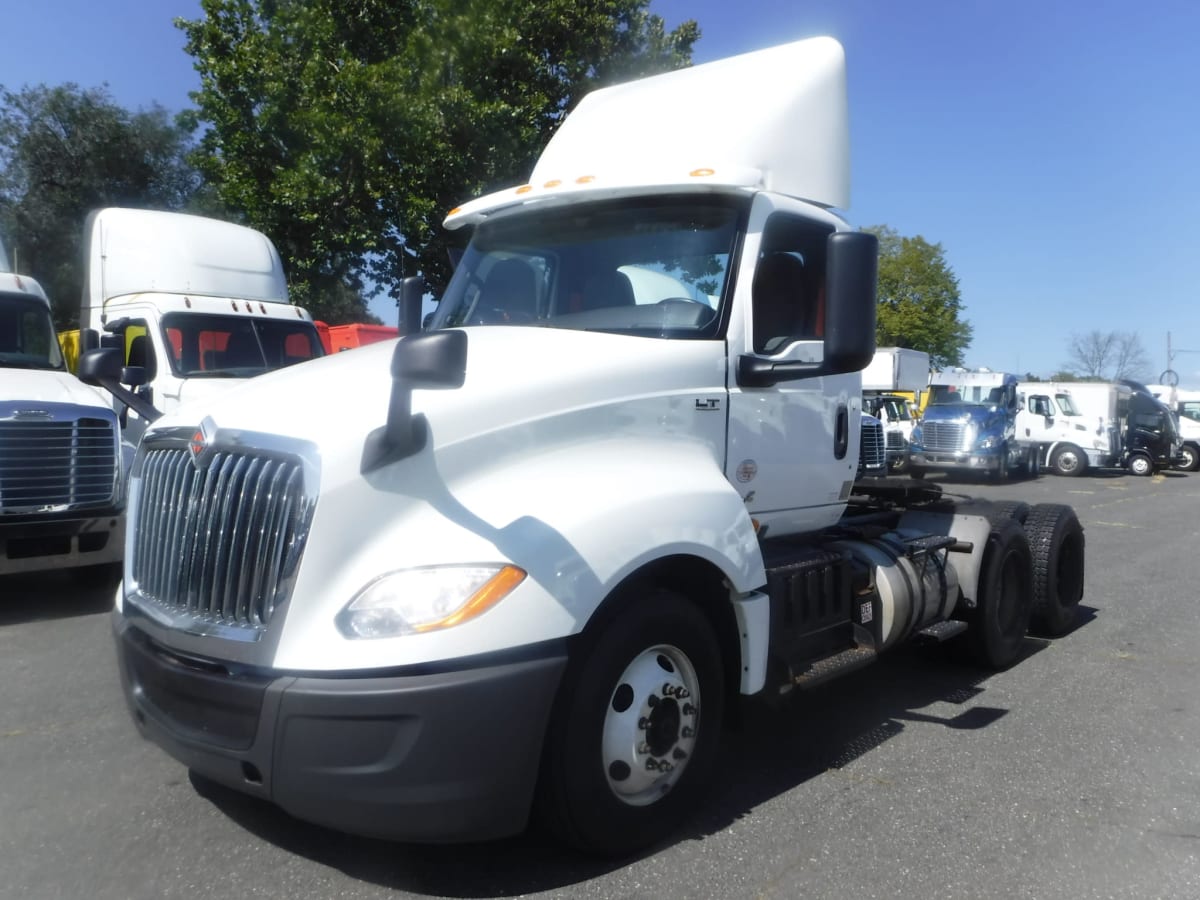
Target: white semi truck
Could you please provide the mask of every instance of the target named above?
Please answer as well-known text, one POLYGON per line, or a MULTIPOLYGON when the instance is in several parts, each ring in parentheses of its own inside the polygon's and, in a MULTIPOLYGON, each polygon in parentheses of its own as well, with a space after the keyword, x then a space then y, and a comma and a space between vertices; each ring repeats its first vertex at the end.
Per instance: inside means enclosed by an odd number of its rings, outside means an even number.
MULTIPOLYGON (((127 564, 113 619, 124 693, 140 732, 200 774, 332 828, 395 839, 435 842, 495 838, 522 830, 534 811, 565 841, 598 853, 624 853, 667 836, 711 783, 722 724, 737 700, 813 687, 909 640, 955 639, 987 667, 1014 663, 1030 622, 1052 635, 1069 630, 1084 583, 1084 532, 1070 507, 952 503, 933 485, 856 482, 862 397, 860 371, 874 355, 876 242, 829 211, 848 206, 847 111, 842 47, 821 37, 598 91, 586 97, 553 137, 527 183, 453 209, 445 225, 473 232, 429 330, 269 375, 160 419, 147 430, 133 466, 127 564), (695 127, 717 108, 735 117, 697 141, 695 127)), ((403 330, 412 331, 420 310, 407 303, 403 330)))
POLYGON ((107 208, 90 213, 84 227, 85 282, 81 312, 81 327, 86 349, 106 345, 121 349, 124 371, 105 386, 115 393, 114 408, 121 413, 127 439, 136 444, 149 421, 183 403, 209 397, 251 377, 323 355, 323 348, 309 312, 290 303, 282 264, 276 248, 264 234, 248 227, 206 217, 141 209, 107 208))
POLYGON ((1200 471, 1200 391, 1181 389, 1169 385, 1156 384, 1146 386, 1151 395, 1165 404, 1175 416, 1175 422, 1181 447, 1177 467, 1187 471, 1200 471))
POLYGON ((1114 383, 1092 383, 1020 382, 1017 387, 1020 402, 1016 418, 1016 432, 1021 440, 1036 446, 1041 465, 1061 476, 1080 476, 1090 468, 1116 467, 1123 465, 1132 390, 1128 386, 1114 383))
POLYGON ((68 373, 55 335, 48 298, 36 279, 13 272, 0 244, 0 575, 59 569, 85 573, 88 580, 113 578, 124 548, 121 432, 115 415, 99 393, 68 373))
POLYGON ((905 471, 909 465, 911 436, 916 420, 916 403, 921 393, 926 390, 930 376, 930 361, 927 353, 906 348, 889 347, 877 349, 872 360, 862 373, 864 403, 868 412, 881 420, 884 426, 888 470, 897 473, 905 471))

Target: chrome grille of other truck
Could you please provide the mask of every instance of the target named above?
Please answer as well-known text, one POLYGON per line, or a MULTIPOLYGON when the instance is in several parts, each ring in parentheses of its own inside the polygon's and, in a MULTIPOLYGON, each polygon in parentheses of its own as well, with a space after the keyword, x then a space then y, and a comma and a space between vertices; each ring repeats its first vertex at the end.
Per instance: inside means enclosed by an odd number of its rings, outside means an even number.
POLYGON ((924 449, 938 451, 955 451, 964 449, 963 444, 964 425, 954 422, 938 422, 926 421, 922 426, 924 449))
POLYGON ((886 446, 888 450, 903 450, 906 446, 906 442, 904 434, 898 431, 890 431, 886 433, 886 446))
POLYGON ((187 447, 150 448, 140 462, 130 584, 141 606, 149 604, 166 613, 174 627, 203 632, 208 624, 213 632, 235 637, 238 629, 258 632, 265 628, 276 609, 289 598, 311 520, 314 503, 305 495, 303 463, 285 456, 215 449, 200 468, 187 447))
POLYGON ((885 441, 883 427, 880 422, 864 420, 862 423, 860 468, 867 472, 879 470, 886 466, 886 458, 885 441))
POLYGON ((66 511, 111 506, 116 499, 118 458, 114 422, 103 418, 83 417, 71 420, 53 420, 50 413, 42 413, 45 419, 18 411, 0 423, 0 512, 7 514, 66 511))

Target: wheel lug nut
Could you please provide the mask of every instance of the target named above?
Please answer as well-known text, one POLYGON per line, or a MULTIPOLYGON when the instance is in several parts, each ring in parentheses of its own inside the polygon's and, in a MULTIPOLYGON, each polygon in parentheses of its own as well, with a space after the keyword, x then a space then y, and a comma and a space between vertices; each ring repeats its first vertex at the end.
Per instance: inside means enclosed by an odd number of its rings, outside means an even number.
POLYGON ((690 727, 686 726, 682 728, 680 733, 683 738, 691 738, 695 736, 695 730, 690 727))

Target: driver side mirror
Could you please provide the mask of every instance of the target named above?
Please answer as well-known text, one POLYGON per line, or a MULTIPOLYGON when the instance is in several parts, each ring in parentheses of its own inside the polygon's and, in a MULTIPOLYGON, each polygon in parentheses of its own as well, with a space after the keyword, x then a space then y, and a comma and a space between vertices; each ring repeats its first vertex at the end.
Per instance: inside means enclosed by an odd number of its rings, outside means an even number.
POLYGON ((123 386, 127 384, 136 387, 145 383, 145 369, 137 366, 129 367, 123 365, 123 350, 115 347, 103 347, 84 352, 78 360, 77 377, 85 383, 104 388, 128 408, 132 409, 141 417, 152 423, 163 414, 143 398, 123 386))
POLYGON ((822 359, 816 363, 791 361, 774 362, 752 354, 744 354, 738 359, 737 378, 739 385, 757 387, 770 386, 780 382, 860 371, 870 363, 875 353, 877 259, 878 241, 875 235, 865 232, 834 232, 827 241, 825 293, 825 328, 822 359))

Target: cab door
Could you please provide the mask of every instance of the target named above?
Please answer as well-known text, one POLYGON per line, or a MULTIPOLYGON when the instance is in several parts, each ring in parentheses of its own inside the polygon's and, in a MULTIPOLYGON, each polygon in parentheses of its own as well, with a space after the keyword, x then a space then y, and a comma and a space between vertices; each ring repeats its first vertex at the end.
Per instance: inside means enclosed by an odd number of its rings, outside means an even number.
POLYGON ((739 268, 728 338, 729 366, 729 433, 726 476, 741 494, 751 515, 773 536, 825 528, 839 518, 854 481, 859 454, 861 415, 861 382, 859 373, 784 381, 763 387, 742 385, 737 382, 738 358, 747 353, 777 362, 820 362, 822 351, 826 241, 839 225, 833 216, 788 198, 762 193, 755 198, 739 268))

